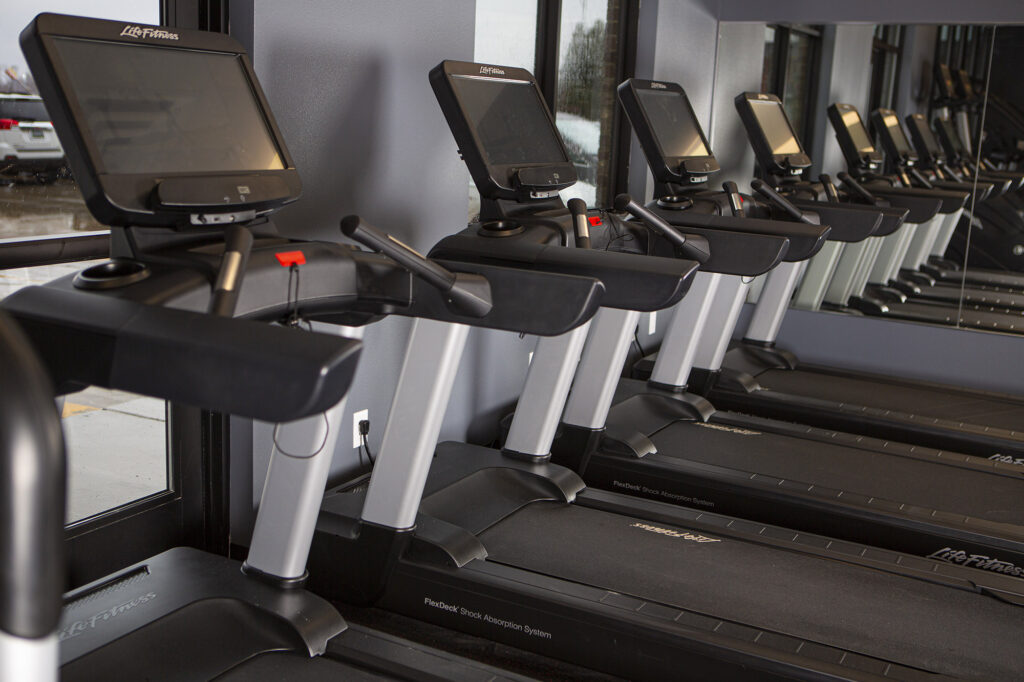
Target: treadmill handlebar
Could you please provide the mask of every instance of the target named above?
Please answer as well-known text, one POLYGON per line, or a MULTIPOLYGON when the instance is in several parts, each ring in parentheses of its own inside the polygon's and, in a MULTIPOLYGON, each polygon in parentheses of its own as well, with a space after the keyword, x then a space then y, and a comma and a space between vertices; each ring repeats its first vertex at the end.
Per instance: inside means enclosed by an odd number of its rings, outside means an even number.
POLYGON ((572 216, 575 236, 575 246, 578 248, 589 249, 591 245, 589 231, 589 225, 587 217, 587 205, 582 199, 574 198, 567 201, 567 206, 572 216))
POLYGON ((738 187, 734 181, 727 181, 723 183, 722 187, 726 194, 733 217, 744 218, 745 214, 742 204, 742 198, 739 192, 738 187))
POLYGON ((915 167, 911 167, 908 171, 911 177, 918 182, 920 186, 926 189, 933 189, 936 187, 915 167))
POLYGON ((340 227, 345 236, 387 256, 433 287, 446 294, 448 303, 453 310, 465 315, 479 318, 487 315, 493 306, 489 282, 484 276, 468 273, 454 273, 416 251, 390 235, 368 224, 356 215, 349 215, 342 219, 340 227))
POLYGON ((760 179, 755 179, 751 181, 752 189, 774 205, 782 210, 796 220, 808 224, 816 224, 799 209, 779 194, 760 179))
POLYGON ((634 201, 628 193, 620 193, 614 200, 615 210, 628 212, 637 219, 642 221, 654 231, 665 238, 677 248, 683 257, 696 261, 702 264, 707 262, 711 255, 706 243, 702 244, 697 243, 695 239, 689 239, 650 210, 634 201))
POLYGON ((837 176, 844 185, 865 200, 873 204, 877 204, 878 198, 846 172, 840 172, 837 176))
POLYGON ((824 189, 827 198, 830 203, 840 203, 837 189, 829 174, 822 173, 819 177, 819 179, 824 189))
POLYGON ((225 248, 220 267, 207 312, 212 315, 224 317, 233 317, 236 307, 250 253, 252 249, 254 238, 252 232, 244 225, 233 225, 226 230, 225 239, 225 248))

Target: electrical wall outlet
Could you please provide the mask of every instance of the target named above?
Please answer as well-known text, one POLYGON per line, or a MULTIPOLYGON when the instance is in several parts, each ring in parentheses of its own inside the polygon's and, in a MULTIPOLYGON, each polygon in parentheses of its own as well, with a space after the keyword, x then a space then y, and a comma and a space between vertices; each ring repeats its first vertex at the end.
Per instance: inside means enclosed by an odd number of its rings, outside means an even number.
POLYGON ((369 422, 368 409, 363 409, 353 413, 352 430, 352 448, 358 448, 362 444, 359 428, 360 422, 365 420, 369 422))
POLYGON ((655 333, 657 324, 657 311, 649 312, 648 321, 647 334, 652 335, 655 333))
POLYGON ((530 351, 528 353, 527 361, 528 367, 531 363, 532 365, 532 360, 534 355, 534 351, 530 351))

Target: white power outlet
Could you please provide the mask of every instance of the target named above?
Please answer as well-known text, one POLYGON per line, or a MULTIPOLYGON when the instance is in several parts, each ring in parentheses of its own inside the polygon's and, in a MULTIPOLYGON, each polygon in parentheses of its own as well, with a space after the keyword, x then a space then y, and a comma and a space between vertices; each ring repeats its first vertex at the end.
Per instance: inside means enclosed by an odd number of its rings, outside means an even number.
POLYGON ((647 334, 652 335, 655 333, 657 324, 657 313, 658 312, 654 311, 649 314, 648 321, 647 334))
POLYGON ((353 448, 358 448, 361 444, 361 438, 359 430, 360 421, 369 420, 368 409, 363 409, 353 413, 352 434, 353 448))
POLYGON ((527 361, 528 365, 532 364, 532 361, 534 354, 533 350, 528 353, 527 361))

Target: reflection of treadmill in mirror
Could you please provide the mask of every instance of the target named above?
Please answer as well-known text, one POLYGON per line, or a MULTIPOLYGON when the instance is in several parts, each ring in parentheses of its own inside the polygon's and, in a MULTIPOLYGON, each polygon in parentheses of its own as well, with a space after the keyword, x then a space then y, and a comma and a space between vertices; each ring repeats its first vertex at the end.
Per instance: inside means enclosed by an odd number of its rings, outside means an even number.
MULTIPOLYGON (((274 442, 286 442, 298 458, 274 448, 246 564, 227 558, 227 529, 219 530, 218 514, 226 514, 226 451, 213 443, 177 458, 171 488, 68 531, 71 555, 118 540, 90 538, 146 527, 145 540, 75 562, 74 590, 64 596, 60 633, 21 649, 5 632, 9 622, 21 630, 41 613, 11 613, 6 602, 0 630, 0 671, 20 670, 17 679, 35 679, 32 664, 60 666, 62 680, 163 679, 361 679, 386 675, 423 679, 409 664, 422 663, 435 678, 470 672, 491 678, 497 671, 388 634, 346 623, 332 604, 304 589, 306 554, 334 449, 322 425, 344 415, 344 398, 354 374, 361 343, 334 333, 313 333, 268 324, 292 319, 361 325, 393 310, 414 308, 432 296, 423 290, 412 303, 409 272, 384 257, 330 243, 281 238, 268 218, 299 195, 299 177, 243 48, 227 35, 42 14, 21 35, 22 46, 91 212, 111 225, 112 261, 41 286, 25 287, 1 302, 32 339, 60 395, 92 384, 172 401, 174 417, 199 419, 199 410, 280 424, 274 442), (138 561, 154 550, 177 544, 200 544, 210 552, 182 545, 138 561), (382 281, 356 275, 357 270, 385 275, 382 281), (301 269, 301 289, 290 280, 301 269)), ((188 450, 192 439, 183 434, 174 448, 188 450)), ((197 424, 174 433, 215 429, 197 424)))
POLYGON ((1010 235, 1020 235, 1024 226, 1019 213, 1013 204, 1004 199, 1011 190, 1012 180, 986 174, 983 181, 975 183, 949 165, 945 150, 924 115, 919 113, 906 116, 905 121, 920 161, 920 165, 939 181, 961 181, 972 190, 977 183, 976 199, 966 207, 965 214, 951 238, 943 258, 934 255, 922 269, 939 281, 966 282, 968 286, 977 285, 998 290, 1024 293, 1024 275, 1007 272, 1003 269, 991 269, 976 267, 963 268, 963 254, 966 243, 966 231, 973 222, 978 221, 986 228, 972 235, 971 246, 975 251, 996 252, 1007 250, 1010 235))
MULTIPOLYGON (((788 352, 774 348, 778 327, 751 339, 727 354, 720 376, 710 376, 713 387, 708 396, 716 406, 829 428, 951 450, 982 457, 1024 455, 1024 435, 1017 430, 1024 417, 1024 402, 1012 397, 853 372, 830 367, 801 365, 788 352)), ((887 197, 906 202, 913 216, 918 195, 926 197, 928 190, 882 187, 887 197)), ((763 295, 756 306, 785 311, 790 299, 763 295)), ((927 311, 939 307, 923 303, 893 303, 892 308, 913 306, 927 311)), ((924 216, 933 215, 940 200, 926 199, 924 216)), ((762 157, 759 161, 766 167, 772 160, 762 157)))
MULTIPOLYGON (((376 550, 380 563, 352 567, 384 583, 379 605, 465 631, 486 632, 495 639, 630 678, 654 680, 683 676, 712 680, 754 676, 855 678, 883 672, 894 678, 917 676, 920 670, 950 674, 1005 674, 1003 669, 1024 663, 999 657, 1003 647, 984 636, 965 662, 957 643, 969 632, 993 633, 996 625, 1018 631, 1018 607, 966 590, 958 590, 944 577, 935 585, 930 567, 1017 592, 1017 580, 909 556, 896 557, 862 546, 850 552, 849 545, 728 517, 587 488, 570 472, 545 461, 561 404, 528 389, 565 380, 539 353, 534 356, 506 445, 508 454, 465 444, 427 442, 428 487, 419 507, 391 488, 373 502, 375 515, 403 504, 402 526, 363 524, 363 551, 376 550), (414 534, 401 558, 391 541, 414 534), (892 609, 896 597, 911 599, 912 609, 892 609), (518 429, 516 419, 542 415, 544 428, 529 419, 518 429), (957 647, 957 658, 933 653, 957 647), (942 623, 922 633, 919 623, 942 623), (970 613, 966 623, 951 614, 970 613)), ((530 73, 506 67, 446 62, 432 72, 432 83, 467 163, 487 156, 468 149, 481 144, 465 131, 478 125, 450 95, 453 76, 531 86, 518 102, 543 107, 530 73)), ((351 515, 373 500, 341 491, 326 501, 320 529, 336 536, 320 550, 324 565, 339 564, 336 549, 345 545, 339 536, 352 537, 351 515)), ((422 361, 429 349, 422 347, 404 365, 426 377, 436 376, 437 368, 422 361)), ((502 258, 503 243, 516 247, 515 237, 489 238, 492 258, 502 258)), ((356 571, 336 570, 336 585, 355 582, 356 571)), ((423 404, 421 381, 401 400, 423 404)), ((548 135, 543 131, 511 129, 508 136, 548 135)), ((446 238, 439 247, 454 251, 464 239, 446 238)), ((645 298, 630 282, 621 282, 630 297, 645 298)), ((386 454, 378 453, 374 480, 386 454)), ((600 320, 594 319, 591 332, 599 335, 600 320)))
MULTIPOLYGON (((962 297, 964 306, 976 313, 981 311, 1019 315, 1024 308, 1024 295, 1001 291, 993 291, 970 286, 957 279, 945 284, 926 271, 929 259, 937 258, 946 253, 950 241, 958 224, 970 225, 969 219, 962 220, 963 213, 973 205, 976 213, 980 205, 982 216, 987 215, 984 203, 966 201, 975 187, 974 183, 925 177, 920 166, 920 157, 908 138, 895 111, 888 109, 877 109, 871 117, 889 162, 901 177, 912 177, 918 186, 967 195, 964 206, 946 216, 940 224, 929 231, 919 230, 901 267, 898 277, 915 285, 913 296, 914 300, 932 302, 948 306, 959 306, 962 297)), ((991 184, 983 182, 976 184, 980 199, 994 188, 991 184)))
MULTIPOLYGON (((981 329, 996 329, 1012 333, 1024 333, 1024 325, 1018 314, 976 310, 970 307, 959 309, 957 305, 915 300, 903 300, 886 297, 880 287, 900 285, 900 270, 915 271, 933 255, 936 242, 948 241, 966 204, 967 193, 910 186, 910 172, 903 171, 902 178, 880 174, 883 157, 878 150, 857 141, 870 138, 856 108, 850 104, 837 103, 829 107, 829 118, 850 172, 871 193, 893 202, 900 201, 913 208, 913 223, 903 235, 893 235, 883 244, 878 258, 870 272, 868 296, 858 302, 857 307, 867 314, 941 324, 966 326, 981 329)), ((879 134, 884 135, 888 130, 883 117, 879 117, 879 134)), ((902 155, 913 154, 908 142, 902 155)), ((916 285, 906 293, 911 295, 918 290, 916 285)), ((920 279, 921 284, 930 284, 930 279, 920 279)), ((893 114, 890 119, 898 125, 898 118, 893 114)))
MULTIPOLYGON (((561 434, 553 449, 555 460, 577 469, 589 485, 691 507, 709 508, 755 520, 926 556, 970 534, 977 545, 1014 563, 1024 560, 1024 524, 1003 535, 997 544, 987 545, 994 523, 978 534, 962 523, 908 523, 907 508, 938 509, 1000 522, 1008 519, 989 515, 992 491, 1002 488, 1008 501, 1024 493, 1024 482, 990 474, 988 462, 953 468, 933 458, 909 458, 891 442, 841 434, 759 416, 719 410, 702 398, 685 392, 690 366, 707 367, 707 358, 725 354, 747 286, 742 279, 702 267, 687 298, 675 308, 649 382, 619 378, 623 359, 615 350, 628 347, 637 317, 615 328, 609 315, 598 319, 589 338, 562 419, 561 434), (615 404, 608 411, 602 400, 615 389, 615 404), (804 482, 779 489, 778 480, 804 482), (1016 548, 1007 553, 1005 541, 1016 548)), ((654 98, 639 97, 626 109, 639 139, 663 137, 669 117, 659 115, 665 96, 683 97, 680 86, 670 84, 654 98)), ((777 289, 792 283, 793 274, 772 280, 782 268, 799 264, 781 263, 771 274, 762 296, 774 296, 777 289)), ((654 172, 675 166, 670 155, 648 153, 654 172)), ((757 248, 756 242, 744 243, 738 233, 735 247, 748 252, 757 248)), ((755 318, 752 331, 770 326, 765 319, 755 318)), ((693 116, 681 128, 692 131, 698 124, 693 116)), ((626 82, 639 90, 648 82, 626 82)))

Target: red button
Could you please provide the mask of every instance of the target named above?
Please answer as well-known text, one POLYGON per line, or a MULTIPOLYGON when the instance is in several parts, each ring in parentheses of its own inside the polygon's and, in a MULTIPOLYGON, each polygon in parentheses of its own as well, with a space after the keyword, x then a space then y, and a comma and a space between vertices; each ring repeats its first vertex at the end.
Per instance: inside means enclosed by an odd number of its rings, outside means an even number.
POLYGON ((301 251, 290 251, 286 252, 280 252, 275 255, 280 264, 284 267, 289 267, 293 265, 301 265, 306 263, 306 259, 304 253, 301 251))
POLYGON ((601 218, 597 216, 588 217, 588 221, 591 226, 597 226, 602 224, 601 218))

